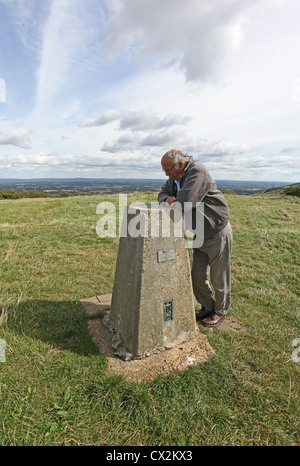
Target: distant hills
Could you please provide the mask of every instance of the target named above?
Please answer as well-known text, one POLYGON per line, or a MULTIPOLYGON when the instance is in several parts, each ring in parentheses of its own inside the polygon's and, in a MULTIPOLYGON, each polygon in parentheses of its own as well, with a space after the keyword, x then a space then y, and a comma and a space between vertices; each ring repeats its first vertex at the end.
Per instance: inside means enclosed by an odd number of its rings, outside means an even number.
MULTIPOLYGON (((158 192, 166 181, 163 179, 159 180, 151 179, 115 179, 73 178, 69 179, 61 178, 38 178, 36 179, 0 179, 0 198, 38 197, 38 193, 42 193, 43 196, 56 196, 89 195, 104 193, 112 193, 148 191, 158 192)), ((218 188, 226 193, 234 193, 242 195, 263 194, 288 194, 299 195, 300 183, 286 184, 285 182, 255 181, 223 180, 216 180, 218 188)))
POLYGON ((277 187, 271 187, 260 192, 259 194, 280 194, 295 195, 299 197, 300 193, 300 183, 296 183, 288 185, 277 187))
MULTIPOLYGON (((0 190, 13 190, 17 192, 21 192, 27 190, 36 190, 51 194, 58 194, 63 191, 69 192, 71 194, 94 194, 103 192, 110 193, 144 191, 159 191, 165 180, 145 179, 115 179, 73 178, 38 178, 34 179, 0 179, 0 190)), ((298 185, 298 183, 288 185, 284 182, 256 181, 222 180, 216 180, 218 189, 225 190, 232 190, 239 194, 253 194, 261 192, 269 192, 277 190, 282 191, 285 187, 298 185)))

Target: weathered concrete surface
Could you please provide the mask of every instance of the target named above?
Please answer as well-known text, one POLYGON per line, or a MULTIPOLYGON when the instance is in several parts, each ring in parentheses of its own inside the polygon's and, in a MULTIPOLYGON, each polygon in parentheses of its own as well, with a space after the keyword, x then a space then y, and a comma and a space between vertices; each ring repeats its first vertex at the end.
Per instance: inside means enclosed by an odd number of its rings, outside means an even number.
MULTIPOLYGON (((103 312, 109 310, 111 306, 111 302, 112 294, 99 295, 79 300, 84 307, 90 317, 94 317, 96 314, 99 318, 103 317, 103 312)), ((208 329, 211 333, 216 330, 227 331, 240 332, 244 332, 248 329, 238 321, 233 315, 230 314, 216 327, 208 329)))
POLYGON ((178 236, 178 229, 171 210, 168 211, 170 226, 170 237, 165 237, 166 232, 161 221, 162 215, 166 215, 167 208, 158 206, 155 213, 160 215, 158 230, 152 226, 159 219, 148 206, 141 206, 133 213, 127 205, 123 223, 122 232, 131 232, 125 237, 121 237, 119 247, 110 312, 106 316, 103 321, 113 334, 113 343, 116 353, 124 359, 141 358, 155 352, 170 348, 194 337, 199 332, 195 319, 194 302, 190 272, 190 266, 188 252, 183 232, 178 237, 174 235, 174 225, 178 236), (137 231, 136 225, 140 226, 145 229, 140 236, 132 237, 137 231))
POLYGON ((96 296, 80 300, 81 303, 85 308, 89 316, 92 316, 97 313, 110 309, 111 305, 111 301, 112 295, 111 293, 109 294, 96 296))
MULTIPOLYGON (((166 351, 151 353, 147 358, 125 360, 118 358, 112 345, 112 334, 103 324, 103 316, 111 304, 111 300, 112 294, 105 294, 92 297, 80 300, 90 318, 87 323, 89 332, 100 353, 107 358, 107 364, 106 369, 108 374, 123 375, 130 380, 147 382, 154 379, 158 374, 166 374, 173 371, 179 371, 188 369, 192 365, 197 365, 209 360, 215 353, 208 340, 207 336, 199 331, 195 337, 166 351)), ((234 316, 229 315, 220 325, 214 328, 208 329, 211 332, 225 331, 242 332, 247 329, 240 324, 234 316)))

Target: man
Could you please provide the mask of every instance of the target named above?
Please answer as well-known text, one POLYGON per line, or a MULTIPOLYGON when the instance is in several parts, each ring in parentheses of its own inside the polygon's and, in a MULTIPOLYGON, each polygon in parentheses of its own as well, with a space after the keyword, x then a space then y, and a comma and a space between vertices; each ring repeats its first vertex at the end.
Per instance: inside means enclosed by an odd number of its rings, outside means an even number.
POLYGON ((204 202, 204 241, 202 246, 193 249, 192 281, 195 298, 202 306, 201 310, 196 312, 196 319, 201 320, 204 326, 213 327, 221 323, 229 310, 231 294, 230 273, 230 260, 232 244, 232 231, 229 221, 229 208, 223 195, 217 188, 216 184, 202 163, 193 159, 191 155, 178 150, 173 149, 164 154, 161 160, 162 169, 169 178, 158 195, 158 202, 171 206, 175 201, 180 203, 183 209, 185 202, 191 202, 193 209, 196 209, 196 202, 204 202), (214 291, 214 295, 208 279, 208 273, 214 291))

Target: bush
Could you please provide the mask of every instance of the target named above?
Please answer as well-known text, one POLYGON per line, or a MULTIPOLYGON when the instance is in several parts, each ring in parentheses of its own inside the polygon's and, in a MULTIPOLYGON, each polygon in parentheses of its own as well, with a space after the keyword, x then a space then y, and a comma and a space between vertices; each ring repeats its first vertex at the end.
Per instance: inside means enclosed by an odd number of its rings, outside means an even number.
POLYGON ((19 195, 22 193, 18 193, 12 190, 7 190, 5 191, 0 191, 0 199, 18 199, 22 196, 19 195))
POLYGON ((237 194, 234 190, 228 189, 221 189, 221 192, 224 194, 237 194))
POLYGON ((30 190, 28 191, 24 191, 22 192, 20 197, 23 198, 43 198, 54 197, 48 193, 40 192, 36 190, 30 190))
POLYGON ((53 196, 47 193, 36 191, 38 190, 30 190, 21 192, 17 192, 12 190, 3 190, 5 191, 0 191, 0 199, 13 199, 34 198, 44 198, 53 197, 53 196))
POLYGON ((285 195, 288 195, 300 197, 300 183, 299 185, 287 187, 284 192, 285 195))
POLYGON ((70 192, 66 191, 62 191, 61 193, 60 191, 60 197, 70 197, 71 196, 70 192))

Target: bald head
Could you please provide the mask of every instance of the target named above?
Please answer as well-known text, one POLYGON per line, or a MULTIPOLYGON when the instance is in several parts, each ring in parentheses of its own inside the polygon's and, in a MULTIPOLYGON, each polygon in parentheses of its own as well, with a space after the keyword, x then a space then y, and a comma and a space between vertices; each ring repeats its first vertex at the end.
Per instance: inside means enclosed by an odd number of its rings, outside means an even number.
POLYGON ((168 151, 163 155, 161 162, 162 161, 166 161, 170 159, 174 162, 177 163, 179 159, 180 151, 176 149, 172 149, 168 151))

